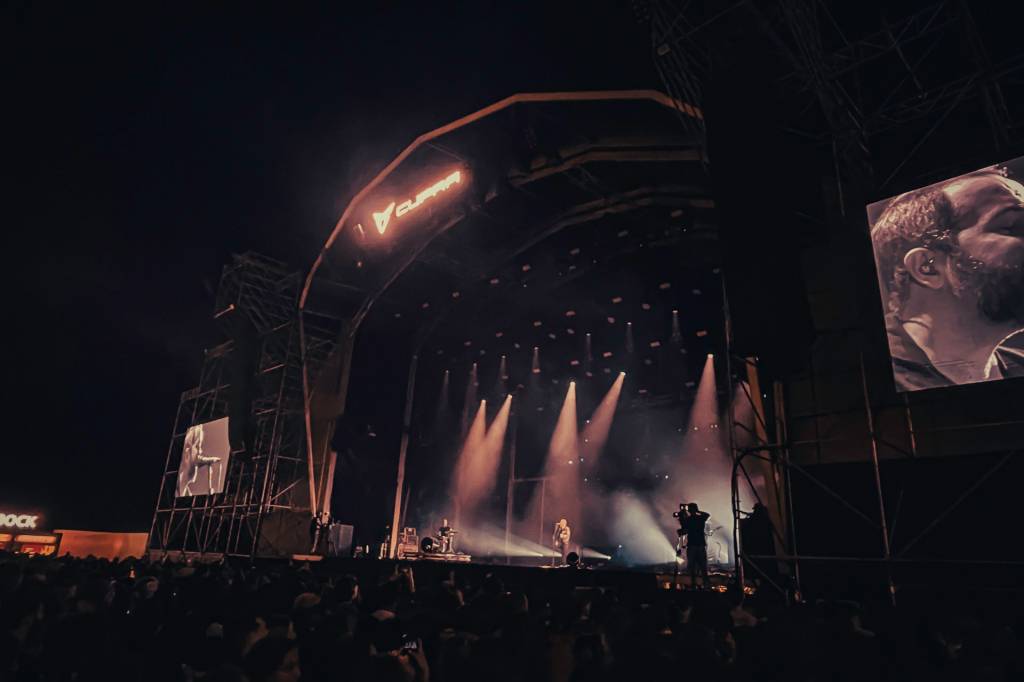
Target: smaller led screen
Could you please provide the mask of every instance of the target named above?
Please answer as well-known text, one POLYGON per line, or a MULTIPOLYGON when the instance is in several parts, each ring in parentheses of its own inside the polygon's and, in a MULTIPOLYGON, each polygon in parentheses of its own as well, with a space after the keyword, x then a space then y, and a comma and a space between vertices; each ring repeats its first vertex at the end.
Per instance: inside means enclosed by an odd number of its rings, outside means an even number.
POLYGON ((230 455, 229 430, 229 418, 225 418, 191 426, 186 432, 181 460, 178 471, 176 497, 216 494, 224 492, 225 481, 230 455))

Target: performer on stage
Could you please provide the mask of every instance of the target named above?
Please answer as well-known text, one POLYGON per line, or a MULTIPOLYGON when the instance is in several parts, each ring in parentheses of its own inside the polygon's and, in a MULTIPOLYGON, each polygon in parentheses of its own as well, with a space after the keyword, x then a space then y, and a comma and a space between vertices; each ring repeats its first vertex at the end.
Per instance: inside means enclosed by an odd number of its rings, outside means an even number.
POLYGON ((321 543, 328 535, 328 530, 331 522, 330 513, 326 511, 323 511, 318 515, 311 516, 310 534, 312 546, 311 553, 316 554, 321 548, 321 543))
POLYGON ((566 565, 569 552, 569 546, 571 535, 571 530, 566 519, 561 518, 555 526, 552 538, 553 547, 561 553, 561 565, 566 565))
POLYGON ((710 515, 700 510, 697 504, 692 502, 686 505, 685 512, 679 514, 680 532, 687 537, 686 557, 691 587, 696 588, 697 584, 696 579, 699 572, 703 579, 702 586, 705 590, 709 586, 706 537, 705 526, 710 515))
POLYGON ((448 519, 442 519, 442 525, 438 531, 438 538, 440 539, 441 551, 443 553, 451 553, 453 550, 453 543, 455 531, 450 527, 448 519))

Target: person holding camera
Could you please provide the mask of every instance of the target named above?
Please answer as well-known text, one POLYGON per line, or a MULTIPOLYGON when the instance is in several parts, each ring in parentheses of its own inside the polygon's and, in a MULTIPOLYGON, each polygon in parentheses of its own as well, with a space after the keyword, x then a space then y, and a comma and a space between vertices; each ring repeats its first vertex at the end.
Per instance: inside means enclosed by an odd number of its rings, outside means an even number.
POLYGON ((702 576, 702 588, 706 590, 709 585, 706 536, 705 531, 706 522, 711 517, 708 513, 701 511, 695 502, 680 504, 680 509, 672 515, 679 520, 680 528, 678 532, 681 540, 684 535, 687 539, 686 552, 686 561, 689 574, 691 587, 696 588, 697 584, 696 580, 698 573, 702 576))

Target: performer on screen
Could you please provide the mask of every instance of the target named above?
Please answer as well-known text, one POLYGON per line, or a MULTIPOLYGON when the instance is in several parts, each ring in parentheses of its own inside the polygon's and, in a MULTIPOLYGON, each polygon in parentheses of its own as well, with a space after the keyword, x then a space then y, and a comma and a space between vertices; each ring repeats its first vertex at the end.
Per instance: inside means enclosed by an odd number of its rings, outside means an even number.
POLYGON ((203 455, 204 431, 201 423, 190 428, 186 433, 183 451, 183 462, 179 469, 179 487, 178 496, 212 494, 215 489, 214 465, 221 461, 220 457, 209 456, 203 455), (208 486, 204 491, 201 486, 195 489, 201 468, 205 468, 207 473, 208 486))
POLYGON ((438 537, 440 541, 441 549, 441 553, 451 553, 453 550, 453 542, 455 532, 449 524, 448 518, 442 519, 442 525, 438 531, 438 537))
POLYGON ((904 391, 1024 376, 1024 186, 1004 169, 990 168, 901 195, 889 203, 870 229, 885 306, 887 329, 895 378, 899 390, 904 391))
POLYGON ((562 518, 557 523, 554 528, 552 539, 553 546, 561 555, 561 565, 566 565, 569 552, 569 546, 571 535, 571 529, 568 524, 566 519, 562 518))

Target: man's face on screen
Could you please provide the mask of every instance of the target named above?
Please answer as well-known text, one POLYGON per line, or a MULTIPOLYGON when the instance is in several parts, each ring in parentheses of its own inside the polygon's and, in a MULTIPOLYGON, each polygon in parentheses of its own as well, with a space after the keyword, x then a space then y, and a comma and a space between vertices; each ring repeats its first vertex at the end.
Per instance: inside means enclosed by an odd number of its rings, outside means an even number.
POLYGON ((975 304, 983 315, 994 322, 1012 322, 1024 324, 1024 187, 1017 181, 996 177, 981 177, 954 184, 947 191, 956 208, 959 219, 965 227, 958 234, 960 254, 956 261, 956 275, 960 281, 956 291, 960 297, 975 304))

